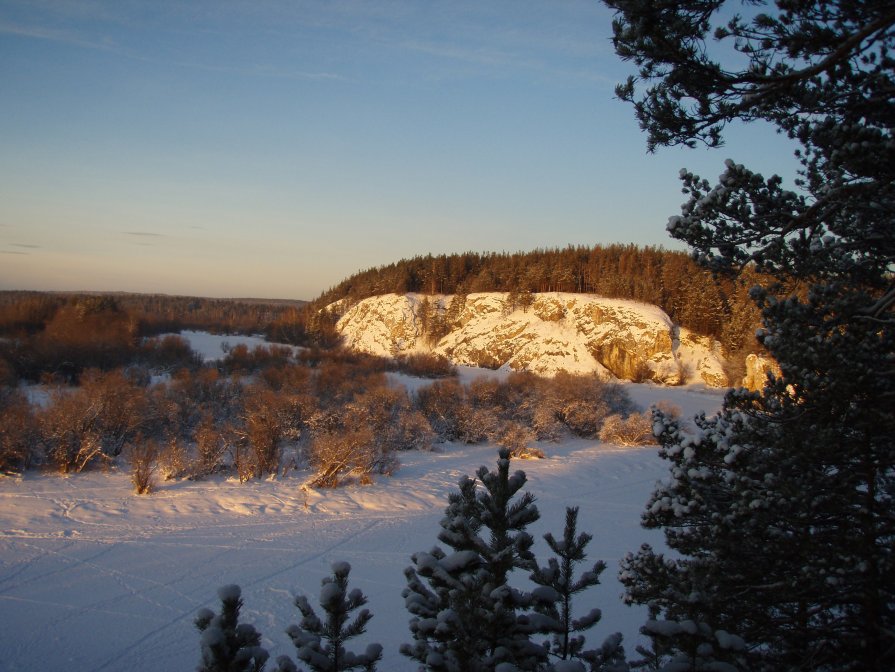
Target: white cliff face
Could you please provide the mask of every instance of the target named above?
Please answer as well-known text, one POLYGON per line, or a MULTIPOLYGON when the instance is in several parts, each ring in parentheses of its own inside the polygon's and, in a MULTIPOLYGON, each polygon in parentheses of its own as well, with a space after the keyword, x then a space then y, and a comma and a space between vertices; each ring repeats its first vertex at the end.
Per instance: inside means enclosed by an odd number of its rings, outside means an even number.
POLYGON ((629 380, 651 380, 662 383, 702 382, 714 386, 727 386, 720 346, 716 341, 676 327, 662 310, 649 304, 578 294, 554 293, 535 294, 529 306, 509 305, 510 295, 503 293, 468 294, 461 308, 453 296, 387 295, 369 298, 348 309, 336 325, 349 348, 387 357, 412 352, 432 352, 444 355, 457 364, 530 371, 549 376, 563 370, 573 373, 594 373, 629 380), (423 300, 430 305, 428 320, 431 325, 433 315, 450 320, 444 336, 432 344, 423 332, 423 300))

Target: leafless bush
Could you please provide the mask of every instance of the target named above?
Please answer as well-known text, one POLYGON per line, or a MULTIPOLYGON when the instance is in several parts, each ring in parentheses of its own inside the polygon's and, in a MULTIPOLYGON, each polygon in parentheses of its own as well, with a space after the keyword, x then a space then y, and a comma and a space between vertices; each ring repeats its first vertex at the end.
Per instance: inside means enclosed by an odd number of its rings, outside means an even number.
POLYGON ((532 414, 531 427, 535 434, 537 440, 556 442, 560 440, 565 431, 565 426, 559 418, 555 409, 548 406, 538 404, 532 414))
POLYGON ((229 428, 219 428, 211 414, 205 413, 197 428, 194 435, 197 451, 197 458, 195 470, 195 476, 201 476, 208 475, 218 470, 222 464, 222 459, 227 449, 229 428))
POLYGON ((0 387, 0 471, 8 473, 21 471, 28 468, 36 450, 38 437, 36 421, 30 405, 24 395, 17 390, 7 387, 0 387))
POLYGON ((427 353, 415 353, 397 357, 396 362, 398 370, 410 375, 425 378, 444 378, 456 375, 456 368, 450 360, 443 356, 427 353))
POLYGON ((158 454, 158 444, 153 440, 144 440, 138 437, 134 442, 128 445, 127 453, 131 466, 131 479, 136 494, 150 494, 154 488, 153 474, 156 468, 156 462, 158 454))
POLYGON ((253 385, 246 390, 243 413, 241 415, 241 424, 237 430, 237 435, 248 448, 251 454, 247 459, 240 460, 240 464, 246 464, 250 461, 254 468, 254 477, 260 478, 267 474, 275 474, 279 472, 282 444, 284 440, 298 438, 300 430, 301 411, 296 397, 274 391, 259 385, 253 385))
POLYGON ((511 457, 523 459, 530 459, 534 458, 539 459, 544 458, 544 453, 539 448, 531 446, 536 437, 533 431, 529 428, 516 423, 508 423, 502 427, 497 436, 497 441, 498 445, 509 450, 511 457))
POLYGON ((670 420, 677 421, 681 419, 682 412, 680 407, 667 400, 662 400, 653 405, 657 410, 661 411, 666 418, 670 420))
POLYGON ((640 446, 654 444, 656 441, 652 431, 651 413, 634 413, 626 417, 616 414, 608 416, 605 420, 599 434, 600 441, 623 446, 640 446))
POLYGON ((395 450, 431 450, 435 435, 425 417, 419 411, 408 409, 401 413, 395 426, 389 437, 393 444, 395 450))
POLYGON ((164 444, 159 446, 157 461, 158 470, 165 481, 182 477, 190 473, 190 461, 186 445, 180 438, 174 436, 169 438, 164 444))
POLYGON ((484 441, 493 430, 496 420, 492 411, 474 408, 467 402, 463 386, 452 380, 436 382, 429 386, 420 389, 417 394, 417 405, 420 411, 428 420, 434 432, 441 440, 474 443, 484 441))
POLYGON ((372 431, 367 426, 337 433, 327 433, 315 436, 311 444, 311 463, 317 474, 309 483, 309 487, 336 487, 341 484, 348 478, 356 478, 362 483, 369 482, 371 473, 390 474, 397 468, 398 462, 391 453, 382 453, 376 450, 372 431))
POLYGON ((38 415, 38 422, 42 441, 45 446, 48 459, 61 473, 79 472, 94 460, 103 456, 100 432, 100 409, 89 400, 82 392, 58 389, 51 393, 51 400, 48 406, 41 410, 38 415))

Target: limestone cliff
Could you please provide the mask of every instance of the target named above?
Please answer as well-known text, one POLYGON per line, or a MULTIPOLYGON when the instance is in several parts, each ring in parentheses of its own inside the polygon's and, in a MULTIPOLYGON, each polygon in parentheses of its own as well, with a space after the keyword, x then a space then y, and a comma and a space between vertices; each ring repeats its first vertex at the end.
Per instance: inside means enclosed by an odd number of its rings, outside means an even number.
POLYGON ((458 364, 529 371, 550 376, 561 370, 577 373, 597 372, 608 377, 631 380, 650 380, 662 383, 702 382, 719 387, 727 385, 720 345, 716 341, 677 327, 661 309, 644 303, 579 294, 552 293, 536 294, 525 301, 504 293, 481 293, 459 298, 453 296, 385 295, 366 299, 347 309, 343 306, 330 307, 342 315, 336 324, 348 347, 378 355, 392 356, 414 352, 435 352, 458 364), (432 343, 432 332, 441 336, 432 343))

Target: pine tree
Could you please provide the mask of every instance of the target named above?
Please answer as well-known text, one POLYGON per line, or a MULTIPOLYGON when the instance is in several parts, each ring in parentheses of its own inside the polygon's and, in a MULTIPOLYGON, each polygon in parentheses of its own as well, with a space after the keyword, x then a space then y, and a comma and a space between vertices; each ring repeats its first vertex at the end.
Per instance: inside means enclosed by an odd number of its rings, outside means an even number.
POLYGON ((452 550, 448 554, 439 547, 412 555, 413 565, 405 570, 408 585, 403 594, 408 611, 413 615, 409 625, 415 643, 402 645, 401 653, 419 662, 426 670, 450 672, 483 672, 495 670, 534 670, 545 658, 545 650, 529 640, 537 629, 525 611, 531 603, 531 595, 508 585, 508 579, 514 570, 534 571, 538 568, 531 550, 533 540, 525 528, 540 517, 532 495, 526 492, 514 500, 527 481, 524 472, 509 473, 510 459, 508 450, 500 450, 496 471, 489 471, 483 466, 477 472, 478 481, 465 477, 459 482, 459 491, 450 494, 438 539, 452 550))
POLYGON ((732 392, 717 418, 700 418, 695 436, 659 413, 654 420, 672 476, 654 494, 643 517, 645 525, 662 529, 677 558, 666 558, 646 546, 626 560, 622 577, 630 601, 652 605, 654 616, 644 629, 654 637, 654 665, 681 664, 689 668, 885 670, 895 667, 895 345, 895 154, 893 102, 895 15, 891 1, 759 2, 747 19, 734 14, 724 24, 716 18, 729 2, 604 0, 618 12, 614 25, 616 51, 639 66, 639 75, 617 89, 621 97, 633 103, 651 149, 664 144, 720 146, 726 123, 763 119, 800 144, 797 191, 785 189, 779 176, 766 178, 729 159, 715 186, 685 170, 680 174, 689 200, 669 223, 671 235, 692 245, 696 259, 717 273, 751 269, 777 280, 778 285, 751 290, 764 322, 758 339, 779 362, 782 379, 770 379, 763 393, 732 392))
POLYGON ((552 634, 551 640, 544 644, 549 653, 560 661, 572 661, 578 664, 555 665, 550 667, 554 672, 580 670, 586 670, 582 661, 588 662, 592 671, 623 672, 628 669, 626 662, 620 634, 611 635, 598 650, 584 650, 585 639, 582 633, 596 625, 601 617, 600 609, 593 609, 581 618, 575 619, 572 615, 572 598, 589 588, 599 584, 599 576, 607 566, 600 560, 576 579, 574 575, 575 566, 586 559, 586 547, 593 537, 586 533, 577 534, 578 507, 569 507, 566 511, 566 519, 562 539, 557 541, 551 533, 544 534, 544 539, 557 557, 549 559, 547 565, 536 569, 531 575, 531 580, 539 586, 532 592, 535 611, 545 617, 539 624, 540 631, 552 634))
POLYGON ((200 633, 201 661, 196 672, 262 672, 268 658, 268 652, 260 646, 261 636, 251 624, 239 624, 239 614, 243 605, 240 586, 228 585, 220 588, 218 594, 222 604, 220 614, 216 615, 209 609, 200 610, 194 622, 200 633))
MULTIPOLYGON (((382 646, 376 643, 369 645, 364 653, 358 654, 346 650, 344 643, 364 633, 372 614, 368 609, 362 609, 349 624, 351 613, 364 606, 368 600, 359 589, 348 590, 349 563, 342 561, 333 563, 331 576, 323 579, 320 595, 320 605, 325 613, 325 619, 318 617, 305 595, 296 596, 295 603, 303 617, 299 625, 290 626, 286 631, 296 648, 298 659, 307 664, 313 672, 339 672, 358 669, 373 672, 382 656, 382 646)), ((278 659, 279 668, 285 672, 290 669, 288 659, 278 659)))

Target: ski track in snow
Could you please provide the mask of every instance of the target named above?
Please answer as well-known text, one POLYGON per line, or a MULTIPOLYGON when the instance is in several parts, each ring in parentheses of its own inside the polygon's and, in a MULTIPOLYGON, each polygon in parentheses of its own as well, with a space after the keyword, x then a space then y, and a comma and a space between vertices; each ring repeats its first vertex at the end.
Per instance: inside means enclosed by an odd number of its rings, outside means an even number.
MULTIPOLYGON (((374 616, 365 635, 348 647, 360 651, 372 640, 385 646, 382 669, 397 672, 414 670, 417 665, 397 654, 398 644, 409 640, 408 617, 400 595, 411 553, 434 547, 448 493, 482 464, 494 469, 495 446, 443 444, 434 452, 400 454, 402 466, 392 477, 380 477, 374 485, 305 492, 299 489, 304 475, 243 484, 227 480, 161 482, 155 495, 133 496, 127 472, 93 472, 67 477, 29 473, 24 478, 0 478, 0 646, 5 671, 80 670, 145 672, 193 670, 198 660, 198 634, 192 623, 200 606, 218 610, 217 587, 234 582, 242 586, 245 605, 241 621, 256 624, 272 657, 295 652, 283 630, 300 619, 291 596, 297 591, 310 595, 315 606, 320 583, 336 559, 352 564, 351 584, 365 592, 374 616)), ((530 529, 540 563, 549 557, 542 534, 561 534, 565 505, 580 505, 579 529, 595 535, 587 557, 608 563, 600 585, 577 600, 579 614, 596 605, 603 610, 603 620, 587 638, 592 647, 616 629, 624 633, 627 650, 632 654, 646 610, 622 606, 617 575, 619 559, 645 541, 661 547, 661 534, 639 529, 640 514, 656 480, 664 478, 666 467, 652 447, 624 449, 581 439, 542 445, 549 459, 513 462, 512 469, 524 469, 542 516, 530 529)), ((701 408, 714 412, 722 398, 714 391, 630 386, 633 398, 643 406, 669 397, 689 415, 701 408)))

